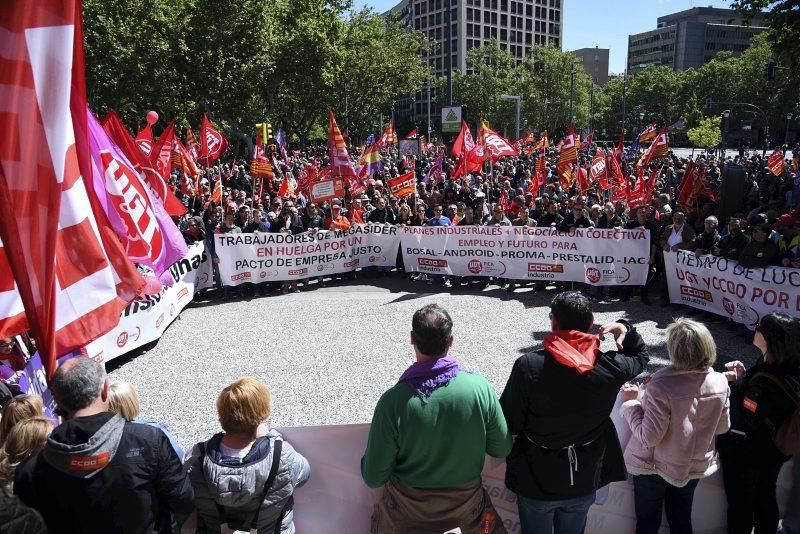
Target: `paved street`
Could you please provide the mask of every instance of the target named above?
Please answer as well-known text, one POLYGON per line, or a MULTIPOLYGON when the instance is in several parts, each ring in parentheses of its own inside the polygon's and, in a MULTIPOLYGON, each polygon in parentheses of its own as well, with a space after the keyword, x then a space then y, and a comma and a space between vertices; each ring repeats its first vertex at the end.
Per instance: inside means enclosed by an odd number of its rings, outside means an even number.
MULTIPOLYGON (((548 305, 556 290, 539 292, 523 289, 512 294, 491 285, 487 290, 444 290, 439 286, 401 280, 396 274, 386 278, 361 278, 352 284, 289 294, 227 302, 197 302, 184 311, 155 346, 131 358, 121 358, 111 363, 111 377, 131 381, 140 392, 145 416, 168 424, 185 447, 218 431, 215 407, 216 396, 223 387, 240 376, 255 375, 270 385, 274 398, 272 426, 341 424, 369 422, 374 405, 383 391, 394 384, 412 359, 409 335, 412 312, 433 301, 445 307, 453 316, 455 341, 452 352, 466 369, 486 376, 500 394, 516 357, 538 346, 549 330, 548 305)), ((667 364, 664 329, 683 310, 661 305, 645 306, 636 299, 627 303, 614 302, 595 305, 598 324, 626 317, 640 330, 651 350, 651 372, 667 364)), ((719 364, 732 358, 752 362, 757 355, 749 340, 731 334, 722 323, 709 323, 719 348, 719 364)), ((611 348, 610 339, 602 348, 611 348)))

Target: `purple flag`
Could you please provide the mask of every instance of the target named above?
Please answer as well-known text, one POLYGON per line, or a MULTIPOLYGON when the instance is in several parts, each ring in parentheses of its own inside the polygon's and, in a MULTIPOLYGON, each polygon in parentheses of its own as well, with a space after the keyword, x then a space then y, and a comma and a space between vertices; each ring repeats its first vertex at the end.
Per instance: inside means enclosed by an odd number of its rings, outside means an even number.
POLYGON ((428 171, 423 178, 422 181, 423 184, 427 184, 432 180, 430 179, 438 180, 442 173, 443 169, 442 169, 444 154, 440 153, 433 165, 428 171))
POLYGON ((108 136, 94 116, 87 107, 87 116, 92 162, 94 191, 114 231, 120 238, 129 259, 134 263, 143 265, 152 269, 163 284, 172 286, 173 278, 169 271, 170 266, 184 257, 189 252, 180 232, 166 212, 160 201, 117 146, 108 136))

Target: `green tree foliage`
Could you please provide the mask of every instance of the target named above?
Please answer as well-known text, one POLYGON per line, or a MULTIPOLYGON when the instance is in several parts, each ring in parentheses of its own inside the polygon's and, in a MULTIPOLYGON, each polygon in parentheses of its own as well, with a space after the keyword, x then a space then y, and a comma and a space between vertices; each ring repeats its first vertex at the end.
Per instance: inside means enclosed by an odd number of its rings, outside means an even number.
POLYGON ((588 128, 588 110, 591 79, 578 63, 574 55, 552 46, 534 46, 525 61, 518 62, 506 51, 502 50, 496 40, 491 40, 487 45, 469 50, 466 57, 467 75, 454 72, 453 87, 453 102, 467 106, 468 116, 474 120, 479 114, 489 121, 493 128, 505 131, 506 135, 512 136, 515 128, 515 102, 500 98, 504 95, 521 95, 521 131, 526 126, 540 130, 555 127, 562 133, 570 122, 570 91, 572 72, 574 67, 574 86, 572 91, 573 115, 576 128, 588 128))
POLYGON ((780 56, 791 65, 796 73, 800 65, 797 59, 800 55, 800 11, 797 0, 734 0, 730 6, 746 15, 752 15, 767 10, 766 17, 766 22, 769 27, 767 37, 775 50, 780 52, 780 56))
POLYGON ((374 125, 381 111, 389 111, 396 95, 420 89, 429 72, 420 55, 420 48, 427 45, 418 33, 404 31, 396 21, 388 20, 370 10, 351 11, 351 0, 240 0, 234 3, 211 0, 127 0, 123 1, 85 0, 86 54, 90 104, 101 116, 109 106, 118 109, 128 125, 136 124, 150 108, 158 110, 165 121, 176 115, 196 125, 203 111, 235 132, 252 132, 255 123, 267 120, 305 139, 312 128, 327 124, 327 106, 333 107, 344 129, 349 121, 356 130, 364 130, 374 125))
POLYGON ((688 130, 687 135, 691 143, 695 146, 701 148, 710 148, 718 146, 721 140, 721 134, 720 127, 721 117, 703 117, 697 126, 688 130))

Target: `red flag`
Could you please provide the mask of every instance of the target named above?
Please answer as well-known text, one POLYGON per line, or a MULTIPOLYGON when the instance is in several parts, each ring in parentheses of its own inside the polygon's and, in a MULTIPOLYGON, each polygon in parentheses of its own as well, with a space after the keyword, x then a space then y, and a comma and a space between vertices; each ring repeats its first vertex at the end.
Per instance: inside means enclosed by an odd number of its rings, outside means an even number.
POLYGON ((413 170, 394 178, 387 179, 387 186, 395 197, 400 198, 414 194, 416 191, 416 181, 413 170))
POLYGON ((588 178, 588 170, 584 167, 579 167, 576 172, 577 176, 577 181, 579 190, 582 195, 589 189, 590 185, 588 178))
POLYGON ((191 155, 194 161, 198 160, 200 147, 195 135, 191 127, 187 127, 186 136, 186 147, 191 155))
POLYGON ((287 198, 295 193, 295 188, 292 186, 288 176, 285 176, 278 191, 278 195, 283 198, 287 198))
POLYGON ((419 129, 415 128, 405 136, 404 139, 416 139, 418 136, 418 130, 419 129))
POLYGON ((273 169, 268 159, 264 154, 261 134, 258 135, 253 159, 251 160, 250 169, 252 176, 271 180, 274 179, 273 169))
POLYGON ((785 164, 784 155, 780 149, 776 148, 770 155, 768 158, 767 167, 775 176, 779 176, 783 174, 786 168, 785 164))
POLYGON ((180 142, 179 138, 174 137, 173 142, 171 158, 171 164, 182 171, 182 173, 193 178, 200 175, 200 171, 197 167, 188 149, 180 142))
POLYGON ((644 205, 645 185, 644 170, 641 166, 638 170, 636 183, 633 189, 630 189, 628 196, 628 200, 629 206, 632 210, 644 205))
POLYGON ((586 150, 590 148, 594 138, 594 132, 592 131, 585 139, 582 143, 581 142, 580 149, 581 151, 586 150))
POLYGON ((144 178, 150 188, 156 195, 170 216, 181 216, 187 212, 186 208, 169 189, 157 169, 152 163, 149 158, 139 147, 127 131, 116 113, 109 112, 104 129, 134 167, 144 178))
POLYGON ((642 159, 637 166, 647 167, 652 160, 655 159, 667 156, 669 152, 669 149, 667 137, 667 128, 664 127, 650 146, 642 159))
MULTIPOLYGON (((0 202, 0 234, 7 263, 0 266, 0 295, 9 296, 7 289, 15 283, 26 313, 25 329, 31 328, 48 375, 55 370, 57 357, 83 346, 114 328, 118 324, 122 310, 144 286, 144 281, 127 258, 94 193, 87 124, 81 4, 78 0, 39 0, 31 2, 0 2, 0 71, 4 79, 0 86, 0 202)), ((6 316, 0 318, 0 324, 9 325, 6 316)), ((4 331, 3 337, 15 332, 4 331)))
POLYGON ((357 175, 355 171, 343 137, 332 111, 329 107, 329 151, 331 175, 334 177, 357 178, 357 175))
POLYGON ((210 166, 226 152, 228 145, 228 141, 222 134, 213 127, 205 113, 202 120, 200 133, 201 137, 200 154, 200 161, 210 166))
POLYGON ((557 163, 557 171, 562 188, 567 188, 571 185, 575 178, 573 175, 573 168, 577 161, 577 147, 576 136, 573 125, 570 125, 568 134, 564 140, 561 146, 557 163))
POLYGON ((214 185, 214 188, 212 192, 211 199, 215 204, 220 205, 222 198, 222 188, 223 190, 221 175, 217 173, 217 179, 214 185))
POLYGON ((136 135, 135 141, 138 147, 149 157, 151 154, 155 143, 154 138, 152 131, 151 125, 149 123, 136 135))
POLYGON ((590 178, 592 182, 597 181, 602 189, 607 190, 609 189, 609 184, 607 178, 608 170, 607 157, 604 151, 597 149, 590 168, 590 178))
POLYGON ((648 142, 655 138, 658 134, 658 129, 656 123, 652 123, 644 131, 643 130, 639 136, 640 142, 648 142))
POLYGON ((171 157, 173 144, 175 138, 174 131, 174 120, 169 123, 156 142, 150 155, 150 159, 153 166, 161 177, 165 182, 169 180, 171 172, 172 161, 171 157))
POLYGON ((693 193, 694 193, 695 183, 697 180, 701 171, 693 161, 689 161, 681 181, 677 203, 681 206, 686 206, 691 205, 693 193))
POLYGON ((528 189, 528 191, 537 196, 541 188, 545 186, 547 177, 546 158, 546 153, 544 149, 542 149, 537 160, 534 173, 531 184, 528 189))
POLYGON ((465 149, 470 150, 472 146, 465 147, 466 140, 468 139, 474 147, 474 142, 472 142, 472 137, 467 124, 466 121, 462 120, 460 132, 453 144, 451 151, 451 155, 454 157, 459 157, 465 149))
POLYGON ((627 179, 621 170, 619 162, 615 156, 610 158, 610 171, 609 175, 611 180, 610 187, 612 194, 612 201, 616 202, 627 199, 629 186, 627 184, 627 179))
POLYGON ((513 148, 507 141, 494 131, 490 129, 487 121, 483 121, 478 135, 479 141, 483 146, 485 154, 493 161, 497 161, 503 156, 514 156, 518 155, 518 151, 513 148))

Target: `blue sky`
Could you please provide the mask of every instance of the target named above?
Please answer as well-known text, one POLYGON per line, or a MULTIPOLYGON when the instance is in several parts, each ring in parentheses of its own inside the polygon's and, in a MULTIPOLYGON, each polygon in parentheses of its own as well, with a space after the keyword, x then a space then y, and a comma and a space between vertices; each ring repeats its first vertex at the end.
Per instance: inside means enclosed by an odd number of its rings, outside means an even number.
MULTIPOLYGON (((564 7, 564 50, 570 50, 596 46, 610 49, 610 72, 619 74, 624 70, 627 51, 627 35, 656 28, 656 19, 660 16, 698 6, 729 7, 731 0, 561 0, 564 7)), ((357 9, 367 4, 379 12, 385 11, 397 4, 397 0, 354 0, 357 9)))

